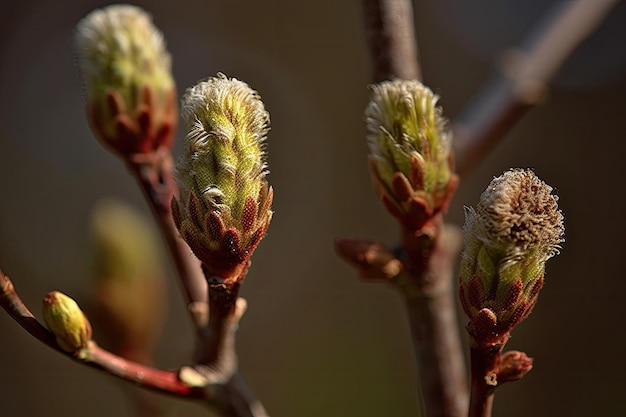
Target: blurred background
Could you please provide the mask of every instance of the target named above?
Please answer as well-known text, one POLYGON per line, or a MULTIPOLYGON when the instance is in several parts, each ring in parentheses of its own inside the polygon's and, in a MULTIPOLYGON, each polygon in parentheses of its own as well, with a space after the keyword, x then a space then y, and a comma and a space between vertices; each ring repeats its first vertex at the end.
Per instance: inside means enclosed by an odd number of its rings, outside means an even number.
MULTIPOLYGON (((269 146, 270 183, 275 187, 274 217, 268 235, 257 250, 242 294, 250 303, 237 337, 242 376, 273 416, 417 416, 415 368, 404 309, 400 297, 384 285, 359 283, 354 272, 333 254, 335 236, 363 236, 393 245, 398 229, 374 196, 367 169, 362 112, 367 102, 370 67, 359 2, 270 0, 206 1, 136 1, 150 12, 167 39, 180 92, 200 79, 220 71, 249 83, 261 94, 272 119, 269 146)), ((447 217, 450 222, 463 225, 463 205, 474 205, 491 178, 511 167, 529 167, 557 190, 566 219, 566 241, 561 255, 548 262, 546 283, 534 313, 514 331, 507 348, 525 351, 535 359, 535 368, 522 381, 503 386, 496 395, 494 416, 626 416, 623 313, 626 278, 622 262, 626 204, 622 167, 626 146, 626 47, 626 8, 621 6, 557 75, 546 102, 529 113, 463 182, 447 217)), ((0 266, 13 280, 19 293, 38 316, 43 295, 55 288, 71 295, 89 312, 94 286, 88 229, 91 210, 100 199, 113 196, 148 214, 143 198, 120 161, 101 148, 88 129, 72 51, 73 28, 82 16, 105 2, 89 0, 4 1, 0 17, 0 266)), ((425 82, 440 95, 445 114, 453 120, 486 82, 505 47, 517 44, 554 2, 542 0, 487 0, 479 2, 415 0, 416 27, 425 82)), ((0 401, 5 416, 133 416, 126 397, 132 386, 70 361, 40 344, 0 311, 0 401)), ((162 256, 170 274, 167 313, 155 360, 164 369, 188 363, 192 350, 191 328, 165 250, 162 256)), ((165 416, 203 416, 207 413, 198 405, 150 394, 165 416)))

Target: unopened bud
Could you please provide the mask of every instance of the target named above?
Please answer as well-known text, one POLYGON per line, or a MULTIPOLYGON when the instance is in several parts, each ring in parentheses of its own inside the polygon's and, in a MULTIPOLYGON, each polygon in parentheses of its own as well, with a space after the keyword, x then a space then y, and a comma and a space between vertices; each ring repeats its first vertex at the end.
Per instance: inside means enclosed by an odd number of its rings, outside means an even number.
POLYGON ((180 187, 180 198, 173 200, 173 215, 182 237, 186 240, 209 274, 219 276, 227 282, 237 279, 246 268, 253 251, 265 234, 272 216, 271 206, 273 193, 265 178, 267 173, 264 144, 269 127, 269 116, 257 92, 253 90, 244 82, 218 74, 188 89, 182 100, 182 114, 186 127, 186 136, 182 155, 177 164, 177 175, 180 187))
POLYGON ((46 325, 51 332, 56 336, 56 340, 59 345, 64 351, 72 353, 78 353, 83 349, 87 347, 88 343, 91 339, 92 333, 91 325, 78 305, 73 299, 58 291, 54 291, 47 294, 43 301, 43 318, 46 325))
POLYGON ((552 188, 543 182, 530 170, 514 169, 493 180, 482 195, 476 209, 466 208, 465 237, 465 247, 462 258, 460 274, 460 295, 463 307, 470 319, 469 330, 475 340, 484 343, 498 343, 506 341, 512 328, 529 315, 536 302, 539 291, 543 284, 546 261, 557 254, 564 239, 563 216, 557 205, 558 196, 552 194, 552 188))
POLYGON ((152 24, 150 16, 140 8, 129 5, 112 5, 92 12, 79 22, 76 30, 75 41, 78 65, 86 93, 87 110, 92 129, 96 135, 105 145, 118 154, 124 156, 140 153, 149 153, 163 146, 171 148, 177 121, 176 91, 171 72, 171 59, 165 48, 162 34, 152 24))
POLYGON ((437 106, 438 97, 429 89, 416 80, 395 80, 382 82, 373 86, 371 99, 365 111, 368 144, 370 157, 370 165, 376 190, 388 210, 406 227, 413 230, 420 229, 427 220, 438 213, 446 210, 458 181, 453 169, 453 156, 451 150, 451 136, 447 120, 443 118, 441 108, 437 106))

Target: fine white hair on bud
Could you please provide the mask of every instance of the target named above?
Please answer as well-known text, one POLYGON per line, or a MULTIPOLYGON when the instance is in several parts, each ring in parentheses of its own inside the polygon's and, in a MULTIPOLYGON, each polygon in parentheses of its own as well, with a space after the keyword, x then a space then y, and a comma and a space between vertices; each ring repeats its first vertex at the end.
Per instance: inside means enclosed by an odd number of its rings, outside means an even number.
POLYGON ((468 330, 476 343, 491 347, 495 343, 505 343, 514 327, 530 314, 537 301, 539 292, 543 285, 547 260, 559 253, 564 234, 563 215, 558 206, 558 197, 553 194, 553 189, 528 169, 512 169, 493 179, 481 196, 476 209, 466 208, 465 237, 465 246, 460 267, 460 278, 459 295, 464 310, 470 319, 468 330))
POLYGON ((563 214, 558 207, 558 197, 553 192, 553 188, 541 180, 531 170, 513 169, 494 179, 482 194, 476 210, 468 209, 465 230, 468 235, 472 234, 489 246, 502 249, 505 254, 505 264, 518 259, 530 250, 535 250, 535 256, 545 261, 559 253, 560 245, 564 240, 563 214))
POLYGON ((171 58, 165 47, 163 35, 153 24, 150 15, 138 7, 127 5, 111 5, 91 12, 78 23, 75 33, 75 49, 78 68, 86 99, 86 111, 92 130, 101 143, 121 157, 137 154, 146 154, 154 152, 159 148, 168 149, 172 148, 178 118, 176 88, 171 72, 171 58))
POLYGON ((112 78, 122 82, 132 75, 130 65, 132 60, 138 64, 138 68, 149 73, 164 67, 169 73, 172 59, 166 50, 163 35, 153 24, 150 15, 140 8, 132 5, 112 5, 104 8, 95 10, 78 23, 76 30, 75 42, 79 67, 86 83, 95 82, 100 78, 108 79, 112 78))
POLYGON ((427 87, 415 80, 395 80, 380 83, 372 86, 372 94, 371 99, 365 111, 365 115, 368 147, 372 156, 376 158, 391 159, 392 163, 398 164, 397 152, 404 154, 405 158, 415 153, 426 159, 431 158, 437 159, 440 154, 446 159, 451 145, 451 138, 448 128, 448 122, 442 115, 441 107, 437 106, 438 97, 427 87))
POLYGON ((176 166, 176 176, 179 182, 180 196, 172 202, 174 219, 181 234, 196 255, 203 263, 205 270, 216 276, 220 276, 230 283, 239 282, 255 248, 264 236, 272 216, 271 206, 273 192, 266 179, 267 171, 265 141, 269 128, 270 118, 258 93, 244 82, 220 73, 199 82, 186 90, 181 102, 181 111, 186 130, 182 154, 176 166))
POLYGON ((372 85, 370 101, 365 110, 366 140, 369 150, 370 169, 376 191, 389 212, 401 222, 405 228, 417 230, 438 213, 445 212, 456 188, 458 180, 454 172, 453 155, 451 149, 451 133, 447 121, 443 116, 442 108, 436 104, 439 97, 417 80, 391 80, 372 85))
POLYGON ((177 169, 183 193, 198 192, 208 204, 240 217, 246 197, 257 196, 263 180, 268 172, 265 151, 265 142, 269 126, 269 114, 265 109, 258 93, 243 82, 220 73, 203 81, 188 89, 182 99, 181 113, 187 129, 186 144, 183 157, 179 161, 177 169))

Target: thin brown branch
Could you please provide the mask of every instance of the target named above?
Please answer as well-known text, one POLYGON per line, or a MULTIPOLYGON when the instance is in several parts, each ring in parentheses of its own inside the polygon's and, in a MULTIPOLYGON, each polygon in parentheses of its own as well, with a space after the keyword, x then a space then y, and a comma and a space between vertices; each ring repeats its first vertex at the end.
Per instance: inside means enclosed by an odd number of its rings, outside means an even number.
POLYGON ((200 262, 181 237, 174 223, 171 212, 171 200, 177 188, 172 172, 171 153, 167 150, 146 155, 137 155, 136 158, 127 162, 128 169, 138 182, 150 206, 174 259, 189 308, 190 315, 197 329, 198 347, 194 366, 186 369, 184 380, 189 384, 201 387, 211 386, 211 396, 218 405, 219 412, 226 417, 263 417, 267 415, 261 403, 254 398, 237 372, 237 360, 235 350, 235 336, 239 320, 245 309, 245 300, 237 298, 238 288, 226 288, 219 282, 212 282, 216 277, 205 277, 200 262))
POLYGON ((207 303, 207 285, 201 270, 199 261, 193 254, 186 242, 181 238, 172 218, 171 211, 171 199, 177 191, 177 186, 172 174, 172 159, 170 151, 166 149, 162 149, 151 154, 137 155, 134 160, 127 161, 128 170, 140 186, 169 249, 177 270, 187 305, 195 303, 207 303))
MULTIPOLYGON (((409 275, 404 282, 398 282, 405 293, 407 310, 419 373, 424 407, 427 416, 452 417, 460 417, 466 414, 468 398, 465 367, 460 340, 455 304, 456 291, 453 291, 453 281, 454 261, 460 249, 461 241, 460 231, 451 225, 436 232, 433 242, 425 243, 425 236, 405 235, 404 247, 408 256, 404 264, 409 275), (411 252, 417 245, 427 247, 425 256, 411 252)), ((440 214, 433 221, 442 222, 440 214)))
POLYGON ((409 233, 404 236, 402 255, 396 256, 381 244, 364 239, 346 238, 337 239, 335 243, 336 253, 358 270, 362 280, 384 282, 394 285, 404 295, 415 352, 424 409, 427 416, 460 417, 466 415, 468 401, 466 376, 456 315, 453 281, 454 260, 460 248, 461 240, 460 231, 454 226, 441 227, 441 215, 437 215, 424 229, 424 233, 417 234, 409 233))
POLYGON ((497 382, 495 378, 494 370, 501 355, 502 349, 504 345, 497 345, 487 348, 481 347, 473 344, 470 348, 471 372, 471 388, 469 417, 491 417, 494 397, 497 382))
POLYGON ((150 389, 170 394, 191 398, 201 398, 205 395, 201 390, 193 389, 183 383, 178 379, 176 371, 165 371, 135 363, 105 351, 92 342, 87 349, 88 353, 84 356, 79 357, 64 351, 57 343, 53 334, 39 322, 18 295, 10 279, 0 269, 0 304, 10 316, 30 334, 51 348, 73 360, 107 372, 118 377, 150 389))
POLYGON ((614 8, 620 4, 622 0, 577 0, 556 3, 538 27, 528 35, 520 48, 506 53, 501 72, 492 79, 469 105, 454 126, 457 157, 457 173, 463 176, 473 169, 522 117, 529 110, 540 103, 546 92, 550 80, 575 49, 595 31, 614 8))
MULTIPOLYGON (((224 417, 267 417, 267 413, 259 402, 255 400, 239 376, 234 373, 226 376, 220 371, 214 371, 208 367, 204 367, 201 373, 190 367, 184 367, 180 370, 163 370, 133 362, 102 349, 92 340, 80 355, 65 352, 57 343, 54 335, 41 324, 23 302, 15 290, 12 281, 0 269, 0 304, 10 316, 30 334, 51 348, 78 363, 89 366, 144 388, 187 399, 197 400, 216 410, 224 417)), ((240 301, 231 316, 229 331, 234 333, 239 319, 245 309, 245 302, 240 301)), ((234 340, 234 335, 224 336, 234 340)))
POLYGON ((220 411, 224 417, 266 417, 267 413, 261 403, 256 400, 237 372, 238 368, 235 347, 235 336, 240 320, 246 309, 246 301, 238 296, 240 282, 227 284, 218 277, 208 275, 208 271, 203 269, 207 275, 208 291, 208 311, 198 311, 198 323, 202 324, 198 346, 196 365, 190 368, 186 368, 185 373, 181 375, 184 381, 188 381, 192 385, 219 387, 215 395, 221 399, 221 406, 220 411))
POLYGON ((417 47, 413 21, 414 17, 412 3, 408 0, 363 0, 362 5, 364 14, 366 38, 373 65, 373 81, 378 82, 397 78, 406 79, 421 79, 421 72, 419 67, 417 47))

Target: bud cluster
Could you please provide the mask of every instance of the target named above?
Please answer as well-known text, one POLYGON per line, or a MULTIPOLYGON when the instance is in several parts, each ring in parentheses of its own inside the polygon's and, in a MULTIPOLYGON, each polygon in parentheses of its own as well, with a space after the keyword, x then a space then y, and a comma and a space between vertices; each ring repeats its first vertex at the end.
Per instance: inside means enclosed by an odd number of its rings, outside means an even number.
POLYGON ((76 29, 75 42, 78 64, 86 94, 88 114, 92 129, 101 141, 113 151, 122 156, 154 151, 162 146, 171 148, 177 121, 176 89, 171 73, 171 58, 166 50, 162 34, 152 24, 150 16, 140 8, 129 5, 113 5, 92 12, 79 22, 76 29))
POLYGON ((368 144, 370 156, 370 165, 376 190, 388 210, 407 228, 413 230, 420 229, 433 215, 446 210, 458 181, 453 169, 453 156, 451 150, 451 137, 447 120, 443 118, 441 108, 437 106, 438 96, 418 81, 408 80, 383 81, 372 87, 371 99, 365 111, 368 144))
POLYGON ((470 320, 468 328, 475 341, 487 344, 501 343, 505 342, 514 326, 528 316, 536 303, 539 291, 543 284, 546 261, 558 253, 564 234, 563 216, 557 205, 558 197, 552 193, 552 189, 529 170, 514 169, 494 179, 483 193, 476 209, 466 208, 465 236, 465 247, 462 258, 460 276, 460 296, 463 307, 470 320))
POLYGON ((265 178, 268 172, 265 157, 264 143, 269 127, 269 116, 257 92, 253 90, 244 82, 219 74, 201 82, 187 90, 182 100, 182 114, 186 127, 186 134, 183 153, 176 166, 180 190, 180 198, 173 200, 173 215, 182 237, 186 240, 195 254, 203 263, 206 272, 230 282, 237 281, 246 270, 250 256, 266 232, 272 216, 271 206, 273 193, 265 178))

